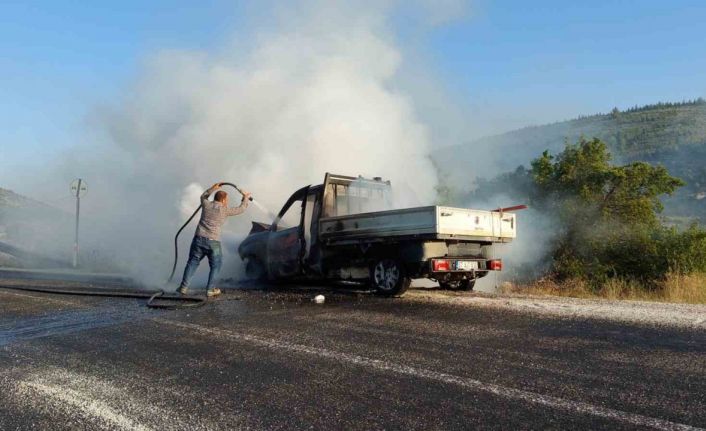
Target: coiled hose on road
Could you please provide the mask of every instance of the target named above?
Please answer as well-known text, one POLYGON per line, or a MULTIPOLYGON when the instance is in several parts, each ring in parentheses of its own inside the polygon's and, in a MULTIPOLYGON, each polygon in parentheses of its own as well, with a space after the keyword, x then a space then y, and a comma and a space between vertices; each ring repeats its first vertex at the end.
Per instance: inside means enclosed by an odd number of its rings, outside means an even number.
MULTIPOLYGON (((45 287, 39 286, 35 287, 23 285, 4 284, 0 284, 0 288, 25 291, 55 294, 86 296, 148 299, 147 304, 147 308, 162 309, 169 309, 190 308, 202 306, 206 301, 205 297, 186 295, 181 295, 167 294, 164 290, 142 291, 130 291, 105 290, 69 289, 45 287)), ((174 238, 174 264, 170 275, 167 284, 171 282, 174 276, 178 260, 178 238, 181 233, 197 214, 202 209, 202 205, 200 205, 177 232, 174 238)), ((242 195, 243 193, 235 184, 224 182, 220 186, 231 186, 242 195)))

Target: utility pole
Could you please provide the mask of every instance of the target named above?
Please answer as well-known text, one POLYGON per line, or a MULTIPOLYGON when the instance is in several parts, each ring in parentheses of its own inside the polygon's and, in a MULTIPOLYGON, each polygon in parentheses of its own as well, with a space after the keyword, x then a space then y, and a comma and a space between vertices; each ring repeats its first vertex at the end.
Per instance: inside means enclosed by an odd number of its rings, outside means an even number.
POLYGON ((79 177, 71 183, 71 192, 76 198, 75 226, 75 237, 73 259, 73 267, 76 268, 79 263, 79 226, 80 204, 80 198, 86 193, 87 189, 85 181, 79 177))

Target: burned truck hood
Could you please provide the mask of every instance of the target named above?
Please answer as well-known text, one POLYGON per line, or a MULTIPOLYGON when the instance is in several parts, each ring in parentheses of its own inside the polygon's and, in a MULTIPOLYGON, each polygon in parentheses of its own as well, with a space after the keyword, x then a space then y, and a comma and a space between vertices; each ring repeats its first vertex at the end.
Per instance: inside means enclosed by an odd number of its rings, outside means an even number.
POLYGON ((267 231, 270 229, 271 225, 267 223, 253 221, 251 229, 248 235, 250 235, 256 233, 267 231))
POLYGON ((265 223, 257 222, 252 222, 252 227, 248 235, 241 243, 238 248, 238 252, 241 258, 244 258, 248 256, 256 257, 262 260, 263 262, 266 261, 266 249, 267 241, 270 231, 270 225, 265 223))

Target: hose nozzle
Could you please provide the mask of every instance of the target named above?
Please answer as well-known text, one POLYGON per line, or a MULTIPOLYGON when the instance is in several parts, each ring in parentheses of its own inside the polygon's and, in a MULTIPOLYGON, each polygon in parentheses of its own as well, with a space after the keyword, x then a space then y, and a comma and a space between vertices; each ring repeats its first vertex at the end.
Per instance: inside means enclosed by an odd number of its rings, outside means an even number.
MULTIPOLYGON (((241 189, 236 185, 232 183, 224 182, 219 184, 223 185, 227 185, 232 187, 242 195, 244 195, 241 189)), ((253 197, 251 195, 249 198, 249 201, 253 201, 253 197)))

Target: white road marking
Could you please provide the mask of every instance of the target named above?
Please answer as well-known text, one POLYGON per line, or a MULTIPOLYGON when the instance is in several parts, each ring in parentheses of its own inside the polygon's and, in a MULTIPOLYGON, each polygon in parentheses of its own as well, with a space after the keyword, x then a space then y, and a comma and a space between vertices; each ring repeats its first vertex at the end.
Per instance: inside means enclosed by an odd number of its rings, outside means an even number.
POLYGON ((0 292, 14 296, 29 298, 45 302, 51 302, 65 305, 80 306, 85 306, 78 302, 69 301, 51 298, 45 296, 41 296, 28 294, 19 293, 2 289, 0 289, 0 292))
POLYGON ((83 429, 106 429, 128 431, 174 430, 207 431, 219 429, 238 430, 251 427, 243 427, 244 419, 239 416, 211 408, 205 411, 201 406, 199 417, 186 413, 181 409, 174 409, 172 402, 164 403, 165 397, 172 399, 182 398, 190 393, 178 388, 162 385, 156 385, 146 399, 130 386, 124 386, 113 380, 49 365, 34 364, 37 355, 42 353, 41 348, 36 348, 32 354, 14 353, 12 358, 19 366, 0 369, 0 390, 8 391, 14 395, 12 401, 25 409, 45 411, 52 417, 58 409, 72 419, 72 423, 80 420, 83 429))
POLYGON ((58 386, 45 384, 37 382, 20 382, 19 388, 32 390, 60 402, 74 407, 80 410, 87 415, 122 430, 131 431, 151 431, 152 429, 136 422, 125 416, 104 403, 87 397, 87 395, 64 386, 58 386))
POLYGON ((316 356, 341 362, 345 362, 378 370, 431 380, 458 386, 480 392, 488 393, 509 399, 518 400, 562 410, 605 418, 633 425, 666 430, 699 430, 700 428, 642 415, 613 409, 578 401, 574 401, 484 382, 473 379, 395 363, 342 352, 237 332, 164 319, 153 319, 157 322, 195 331, 196 332, 248 343, 271 349, 288 351, 316 356))

